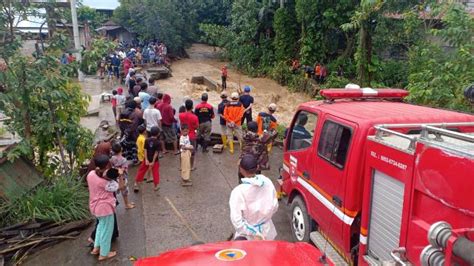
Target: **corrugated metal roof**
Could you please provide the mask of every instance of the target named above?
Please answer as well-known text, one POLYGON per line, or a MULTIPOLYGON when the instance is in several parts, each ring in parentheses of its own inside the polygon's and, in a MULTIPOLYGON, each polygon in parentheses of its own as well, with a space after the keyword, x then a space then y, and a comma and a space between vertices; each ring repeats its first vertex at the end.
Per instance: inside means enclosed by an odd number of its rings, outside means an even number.
POLYGON ((12 162, 6 160, 0 163, 0 199, 7 200, 7 201, 16 199, 36 186, 44 180, 39 173, 30 162, 22 158, 19 158, 12 162))

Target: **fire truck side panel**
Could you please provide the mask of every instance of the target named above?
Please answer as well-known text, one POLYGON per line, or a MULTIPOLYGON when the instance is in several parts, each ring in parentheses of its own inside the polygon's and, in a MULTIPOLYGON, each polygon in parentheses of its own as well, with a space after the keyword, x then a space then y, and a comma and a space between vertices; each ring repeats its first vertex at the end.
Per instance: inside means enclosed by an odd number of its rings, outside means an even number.
POLYGON ((353 187, 354 183, 361 182, 358 173, 360 173, 360 160, 351 160, 348 158, 359 158, 363 156, 361 148, 363 146, 360 139, 361 133, 357 124, 337 116, 330 114, 326 114, 322 123, 322 128, 319 137, 319 141, 315 144, 317 153, 312 167, 316 177, 315 183, 326 193, 326 197, 330 202, 331 205, 327 206, 324 213, 319 213, 320 219, 324 219, 328 220, 328 224, 320 229, 329 236, 333 244, 337 245, 340 252, 343 252, 346 258, 350 258, 351 240, 351 233, 352 225, 356 224, 359 228, 359 222, 355 220, 358 213, 354 199, 360 197, 360 190, 357 194, 357 186, 353 187), (320 152, 325 149, 318 145, 324 145, 325 137, 322 133, 325 123, 333 123, 339 127, 344 126, 345 134, 349 135, 349 140, 344 140, 346 143, 346 157, 343 165, 333 163, 329 161, 325 155, 320 152))
POLYGON ((380 259, 389 259, 391 251, 401 246, 404 246, 407 236, 407 230, 406 225, 409 218, 402 213, 410 208, 410 204, 414 159, 413 155, 380 143, 373 138, 369 138, 366 145, 366 164, 364 176, 364 193, 361 227, 359 261, 362 265, 367 264, 362 257, 369 254, 380 259), (394 209, 393 201, 396 194, 401 195, 401 209, 394 209), (381 182, 386 182, 386 186, 382 186, 385 190, 376 192, 376 184, 381 182), (384 175, 385 179, 379 177, 384 175), (401 188, 403 191, 396 191, 401 188), (396 187, 394 184, 400 184, 396 187))
MULTIPOLYGON (((440 221, 447 221, 453 228, 453 230, 465 228, 474 228, 474 202, 473 198, 474 188, 474 158, 462 157, 457 154, 435 147, 425 143, 418 143, 416 150, 416 165, 414 173, 414 182, 413 199, 411 208, 410 219, 408 226, 407 253, 408 259, 413 262, 418 262, 421 250, 429 244, 427 238, 429 227, 434 223, 440 221)), ((465 235, 472 240, 474 240, 474 234, 465 235)))

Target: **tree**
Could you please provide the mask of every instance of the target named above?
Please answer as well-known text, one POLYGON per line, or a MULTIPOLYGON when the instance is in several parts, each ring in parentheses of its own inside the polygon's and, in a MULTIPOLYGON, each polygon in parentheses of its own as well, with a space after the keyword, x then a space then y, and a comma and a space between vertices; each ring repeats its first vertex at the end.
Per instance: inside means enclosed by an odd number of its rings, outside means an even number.
POLYGON ((289 7, 284 8, 279 8, 276 12, 273 24, 275 33, 274 43, 275 51, 275 56, 277 61, 286 61, 294 58, 298 51, 298 30, 296 18, 294 10, 289 7))
POLYGON ((407 13, 407 30, 413 30, 424 29, 425 38, 421 38, 409 49, 409 81, 408 88, 410 92, 410 100, 417 103, 437 107, 468 111, 473 111, 472 105, 463 97, 463 89, 474 82, 474 45, 472 41, 474 37, 474 20, 464 8, 457 4, 441 4, 432 6, 431 18, 441 17, 441 27, 432 28, 428 21, 420 19, 417 13, 407 13), (447 50, 442 45, 447 43, 452 48, 447 50), (431 42, 432 38, 438 38, 439 42, 431 42))
POLYGON ((88 103, 88 97, 82 93, 79 85, 73 82, 71 78, 74 74, 75 64, 65 65, 60 64, 59 58, 68 43, 67 38, 58 32, 50 39, 48 48, 41 54, 37 54, 36 58, 23 56, 17 51, 20 46, 19 37, 14 29, 16 25, 8 18, 15 15, 32 13, 29 6, 15 5, 10 1, 3 1, 1 6, 2 18, 0 28, 3 34, 3 43, 1 53, 5 65, 0 72, 0 110, 12 119, 7 122, 10 131, 15 132, 22 138, 22 142, 14 149, 8 153, 8 158, 12 159, 21 155, 25 155, 34 161, 46 175, 50 175, 61 169, 63 173, 74 171, 82 162, 92 143, 92 134, 84 130, 80 125, 80 118, 86 111, 88 103), (58 153, 60 165, 53 163, 50 159, 55 158, 58 153), (67 158, 67 152, 71 155, 67 158))

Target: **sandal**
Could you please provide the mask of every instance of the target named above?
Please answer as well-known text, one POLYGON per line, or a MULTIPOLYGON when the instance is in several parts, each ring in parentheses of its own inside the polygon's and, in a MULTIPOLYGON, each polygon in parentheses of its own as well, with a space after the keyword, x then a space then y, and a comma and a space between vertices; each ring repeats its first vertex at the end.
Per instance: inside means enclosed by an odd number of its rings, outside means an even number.
POLYGON ((99 259, 97 260, 102 261, 115 257, 117 254, 117 252, 116 251, 112 251, 105 257, 99 256, 99 259))
POLYGON ((135 208, 135 204, 133 203, 129 203, 128 206, 125 206, 125 209, 131 209, 135 208))
POLYGON ((134 185, 134 189, 133 189, 135 193, 138 193, 139 191, 139 189, 137 185, 134 185))
POLYGON ((100 249, 95 249, 95 248, 89 253, 92 255, 99 255, 100 253, 100 249))
POLYGON ((179 151, 178 151, 174 153, 174 155, 178 155, 182 153, 179 151))

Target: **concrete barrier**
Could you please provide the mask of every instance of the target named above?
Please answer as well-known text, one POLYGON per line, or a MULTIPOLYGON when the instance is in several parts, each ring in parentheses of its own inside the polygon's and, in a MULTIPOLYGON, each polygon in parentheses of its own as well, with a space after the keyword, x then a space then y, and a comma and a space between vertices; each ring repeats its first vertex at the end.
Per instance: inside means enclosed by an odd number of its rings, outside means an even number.
POLYGON ((204 85, 210 89, 208 90, 220 91, 220 87, 216 82, 209 78, 205 76, 193 76, 191 79, 191 83, 202 85, 204 85))

